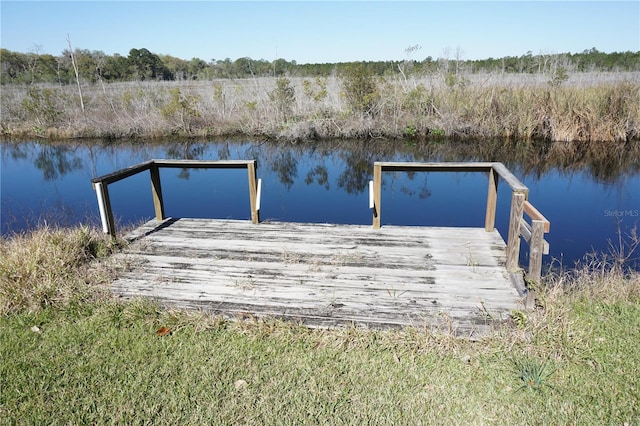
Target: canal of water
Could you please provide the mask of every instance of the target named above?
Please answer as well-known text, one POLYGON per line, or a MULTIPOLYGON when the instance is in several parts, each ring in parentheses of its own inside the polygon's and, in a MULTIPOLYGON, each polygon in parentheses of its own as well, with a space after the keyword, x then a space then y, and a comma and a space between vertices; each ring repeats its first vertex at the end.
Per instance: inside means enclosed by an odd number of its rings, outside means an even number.
MULTIPOLYGON (((24 231, 44 223, 66 226, 81 223, 99 226, 98 206, 90 179, 154 158, 187 159, 257 159, 258 177, 262 179, 261 220, 369 224, 372 219, 369 203, 368 182, 372 179, 373 161, 501 161, 530 189, 529 200, 551 221, 551 232, 545 237, 550 244, 550 254, 544 261, 571 267, 589 253, 608 253, 620 250, 619 232, 623 236, 622 247, 631 242, 630 235, 640 220, 640 155, 638 146, 551 144, 536 147, 526 144, 479 141, 432 144, 404 141, 340 141, 298 144, 223 140, 219 141, 166 141, 161 143, 92 141, 59 144, 34 142, 1 142, 1 230, 3 235, 24 231)), ((387 173, 383 174, 382 225, 484 226, 488 178, 484 173, 387 173)), ((250 215, 246 170, 161 169, 166 216, 247 219, 250 215)), ((111 202, 119 228, 139 223, 154 216, 148 173, 143 173, 110 186, 111 202)), ((506 241, 511 191, 504 182, 499 187, 496 226, 506 241)))

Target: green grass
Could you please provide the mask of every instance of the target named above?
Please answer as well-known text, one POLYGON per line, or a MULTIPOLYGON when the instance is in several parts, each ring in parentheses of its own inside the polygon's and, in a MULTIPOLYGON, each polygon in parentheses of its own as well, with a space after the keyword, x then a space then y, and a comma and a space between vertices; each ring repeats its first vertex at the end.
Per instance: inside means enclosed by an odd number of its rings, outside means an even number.
MULTIPOLYGON (((102 294, 93 298, 65 298, 49 304, 29 303, 0 315, 0 424, 462 424, 640 424, 640 350, 640 276, 611 268, 604 271, 577 274, 580 286, 571 277, 553 278, 539 294, 539 309, 517 313, 518 322, 477 343, 409 328, 403 331, 317 330, 275 321, 231 322, 201 314, 167 310, 143 301, 119 303, 102 294), (168 327, 172 333, 158 337, 160 327, 168 327)), ((81 264, 67 278, 72 281, 87 274, 81 264)), ((42 232, 36 240, 21 236, 21 245, 42 244, 42 232)), ((5 262, 0 277, 8 289, 11 279, 5 262)), ((90 269, 98 269, 96 260, 89 260, 90 269)), ((5 291, 0 303, 7 303, 5 291)))

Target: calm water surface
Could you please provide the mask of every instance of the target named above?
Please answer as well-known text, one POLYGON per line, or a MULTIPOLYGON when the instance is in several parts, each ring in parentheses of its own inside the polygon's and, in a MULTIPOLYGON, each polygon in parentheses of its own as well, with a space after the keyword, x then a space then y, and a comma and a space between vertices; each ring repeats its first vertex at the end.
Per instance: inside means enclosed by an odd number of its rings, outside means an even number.
MULTIPOLYGON (((502 161, 530 190, 529 200, 551 221, 551 232, 545 237, 550 244, 550 254, 544 261, 557 260, 570 267, 590 251, 607 252, 611 241, 617 242, 617 230, 627 235, 640 220, 640 162, 634 149, 622 148, 614 150, 591 146, 587 149, 565 144, 556 144, 539 149, 509 147, 499 143, 487 141, 436 145, 401 142, 332 142, 300 145, 229 141, 145 143, 140 141, 112 144, 102 141, 69 144, 51 144, 32 142, 1 143, 1 230, 3 235, 26 230, 44 222, 65 225, 85 222, 99 227, 99 212, 90 179, 154 158, 189 159, 257 159, 259 176, 262 180, 261 220, 370 224, 368 182, 372 177, 373 161, 502 161)), ((383 174, 382 224, 445 226, 483 226, 488 180, 485 173, 387 173, 383 174)), ((246 219, 250 217, 246 170, 213 170, 161 169, 166 216, 246 219)), ((119 227, 139 223, 154 216, 148 172, 110 185, 111 202, 119 227)), ((496 226, 506 241, 511 190, 502 182, 499 187, 496 226)))

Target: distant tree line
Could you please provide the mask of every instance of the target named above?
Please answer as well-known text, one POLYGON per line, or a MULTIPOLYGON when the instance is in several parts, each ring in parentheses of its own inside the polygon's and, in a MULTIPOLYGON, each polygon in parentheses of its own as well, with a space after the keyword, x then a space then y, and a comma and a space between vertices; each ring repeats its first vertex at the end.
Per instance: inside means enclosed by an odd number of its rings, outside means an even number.
MULTIPOLYGON (((356 63, 297 64, 294 60, 277 59, 273 61, 244 57, 233 60, 229 59, 208 61, 198 58, 186 60, 168 55, 155 54, 145 48, 137 49, 130 49, 128 56, 108 55, 101 51, 78 49, 73 50, 80 78, 86 83, 134 81, 171 81, 225 79, 272 76, 325 77, 335 73, 340 74, 356 63)), ((621 52, 605 53, 593 48, 580 53, 550 54, 534 54, 530 52, 518 57, 491 58, 480 60, 462 60, 458 58, 440 58, 434 59, 430 56, 422 60, 356 62, 370 75, 388 75, 400 72, 404 75, 428 73, 442 71, 449 73, 468 72, 541 73, 554 72, 559 66, 568 71, 640 71, 640 52, 621 52)), ((34 51, 27 53, 14 52, 0 48, 0 80, 1 84, 16 83, 55 83, 65 85, 76 81, 71 59, 71 51, 65 49, 59 57, 34 51)))

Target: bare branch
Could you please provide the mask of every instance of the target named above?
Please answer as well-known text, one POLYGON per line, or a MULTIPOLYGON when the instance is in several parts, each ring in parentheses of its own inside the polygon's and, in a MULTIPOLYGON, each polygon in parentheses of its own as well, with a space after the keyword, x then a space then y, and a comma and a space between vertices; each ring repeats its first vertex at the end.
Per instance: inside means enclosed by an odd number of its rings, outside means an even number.
POLYGON ((80 84, 78 68, 75 58, 74 52, 71 43, 70 37, 71 36, 67 35, 67 40, 69 48, 72 64, 75 73, 78 90, 79 94, 81 110, 84 115, 85 111, 82 91, 81 84, 80 84))

